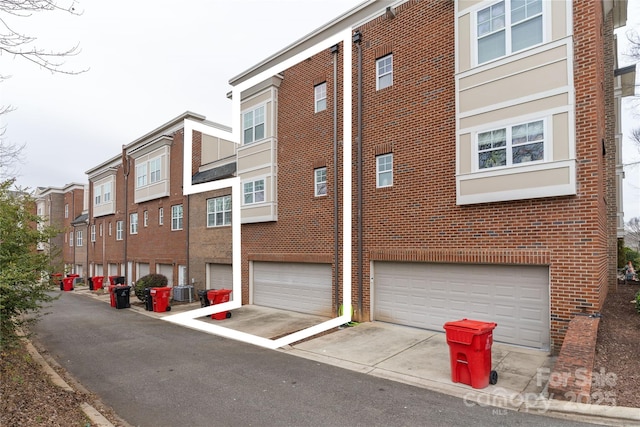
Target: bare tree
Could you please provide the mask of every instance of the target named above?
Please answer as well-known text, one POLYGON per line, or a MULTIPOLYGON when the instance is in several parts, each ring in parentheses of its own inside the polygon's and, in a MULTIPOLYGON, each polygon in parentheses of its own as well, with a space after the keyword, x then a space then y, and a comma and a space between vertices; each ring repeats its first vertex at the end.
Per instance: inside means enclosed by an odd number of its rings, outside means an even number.
MULTIPOLYGON (((69 6, 60 6, 58 0, 0 0, 0 54, 22 58, 52 72, 67 74, 78 74, 87 70, 76 71, 64 69, 64 58, 80 54, 79 44, 68 49, 58 50, 49 50, 35 45, 37 38, 22 33, 8 22, 10 17, 27 18, 36 13, 58 11, 79 15, 75 8, 75 0, 71 0, 69 6)), ((0 79, 9 77, 0 75, 0 79)))
POLYGON ((634 217, 629 220, 625 225, 625 242, 626 246, 631 248, 640 252, 640 217, 634 217))

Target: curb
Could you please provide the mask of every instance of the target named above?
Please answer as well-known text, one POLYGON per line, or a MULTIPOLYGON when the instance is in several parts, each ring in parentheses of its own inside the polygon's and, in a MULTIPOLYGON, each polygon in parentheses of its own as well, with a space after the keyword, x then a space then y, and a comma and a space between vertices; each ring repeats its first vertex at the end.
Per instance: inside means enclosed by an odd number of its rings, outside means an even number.
MULTIPOLYGON (((25 341, 27 350, 35 362, 41 365, 43 369, 50 378, 54 384, 60 387, 64 390, 71 393, 75 393, 74 389, 56 372, 42 356, 28 339, 24 335, 21 330, 19 333, 25 341)), ((89 403, 85 402, 81 404, 81 409, 91 421, 91 425, 97 427, 116 427, 96 409, 89 403)))

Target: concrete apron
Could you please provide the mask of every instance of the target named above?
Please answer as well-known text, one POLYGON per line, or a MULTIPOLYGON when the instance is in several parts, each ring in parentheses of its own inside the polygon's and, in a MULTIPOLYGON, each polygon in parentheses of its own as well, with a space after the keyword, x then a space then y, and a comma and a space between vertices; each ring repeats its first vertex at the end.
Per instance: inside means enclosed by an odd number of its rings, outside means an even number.
MULTIPOLYGON (((469 385, 452 382, 449 355, 449 347, 446 342, 445 333, 380 322, 368 322, 348 327, 340 328, 324 335, 283 347, 279 351, 352 370, 429 389, 462 398, 470 405, 478 404, 516 410, 546 411, 546 406, 542 402, 549 373, 554 361, 547 352, 518 347, 494 342, 492 348, 492 369, 498 372, 498 382, 483 389, 474 389, 469 385)), ((329 318, 252 305, 246 305, 232 311, 232 318, 214 321, 210 316, 197 319, 272 340, 320 323, 329 318)), ((169 315, 200 308, 199 300, 189 303, 172 303, 170 312, 160 313, 146 311, 133 294, 131 309, 151 317, 159 318, 169 315)), ((102 295, 78 288, 78 292, 109 303, 110 298, 107 291, 102 295)))

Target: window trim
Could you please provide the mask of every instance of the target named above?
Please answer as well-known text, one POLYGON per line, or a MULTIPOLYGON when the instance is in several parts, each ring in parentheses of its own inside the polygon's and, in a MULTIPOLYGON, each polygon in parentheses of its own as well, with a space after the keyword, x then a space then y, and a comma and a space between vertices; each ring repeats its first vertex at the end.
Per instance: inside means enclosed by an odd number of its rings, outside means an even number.
POLYGON ((135 212, 130 214, 130 218, 129 226, 130 224, 129 234, 132 235, 138 234, 138 214, 139 213, 135 212))
POLYGON ((96 240, 96 229, 95 224, 92 224, 91 227, 91 231, 90 236, 91 242, 95 242, 96 240))
POLYGON ((325 165, 324 167, 314 168, 314 197, 323 197, 327 196, 328 192, 327 181, 327 168, 325 165), (324 181, 319 181, 318 178, 319 178, 318 173, 324 170, 324 181), (319 193, 319 185, 324 184, 324 193, 319 193))
POLYGON ((393 153, 387 153, 381 154, 376 156, 376 188, 385 188, 393 186, 393 153), (391 157, 391 166, 390 170, 385 170, 381 172, 380 169, 380 160, 386 157, 391 157), (391 177, 390 184, 386 185, 380 185, 380 175, 384 173, 390 173, 391 177))
POLYGON ((537 118, 529 118, 525 120, 519 120, 516 122, 503 123, 502 125, 484 129, 479 129, 474 133, 473 160, 473 172, 480 173, 515 168, 545 163, 549 161, 551 146, 552 129, 549 128, 549 122, 547 117, 539 117, 537 118), (542 159, 517 163, 513 163, 513 140, 512 142, 513 128, 519 126, 532 124, 538 122, 542 122, 542 127, 543 135, 542 139, 543 147, 543 154, 542 159), (502 130, 505 129, 505 135, 506 143, 505 147, 506 151, 506 164, 492 167, 480 168, 480 162, 479 157, 480 153, 479 146, 479 136, 484 133, 502 130))
POLYGON ((163 225, 164 223, 164 209, 165 208, 161 207, 159 209, 158 223, 159 225, 163 225))
POLYGON ((249 180, 242 182, 242 205, 247 206, 260 204, 266 202, 266 180, 263 176, 263 178, 257 178, 249 180), (255 201, 255 195, 260 192, 255 191, 255 183, 260 182, 261 180, 263 187, 261 191, 263 195, 263 200, 259 201, 255 201), (248 184, 253 184, 253 190, 251 191, 252 197, 252 202, 246 203, 246 197, 247 193, 245 187, 248 184))
POLYGON ((231 217, 232 213, 231 194, 223 196, 207 199, 207 228, 230 226, 232 218, 231 217), (223 210, 218 212, 217 207, 216 200, 222 200, 223 206, 223 210), (222 225, 217 223, 217 214, 222 213, 223 217, 222 225), (224 209, 227 199, 229 202, 229 210, 224 209), (213 206, 213 211, 210 210, 210 201, 213 206), (213 217, 213 223, 209 220, 213 217))
POLYGON ((375 63, 376 71, 376 91, 388 88, 393 86, 393 52, 388 54, 380 57, 376 59, 376 65, 375 63), (390 68, 391 67, 390 71, 380 75, 379 63, 387 59, 391 60, 390 68), (389 85, 381 87, 380 82, 382 78, 389 75, 391 76, 391 81, 389 85))
POLYGON ((162 181, 162 155, 154 157, 148 160, 149 185, 162 181), (156 165, 157 169, 153 169, 156 165), (154 175, 158 175, 155 178, 154 175))
POLYGON ((148 227, 148 210, 145 210, 143 213, 143 227, 148 227))
POLYGON ((544 44, 547 39, 546 35, 547 15, 547 8, 545 1, 541 1, 541 11, 535 15, 529 16, 515 23, 512 22, 511 12, 512 13, 511 0, 497 0, 490 4, 486 5, 483 4, 475 10, 472 14, 473 27, 471 32, 473 38, 472 43, 475 54, 475 64, 479 66, 504 58, 522 51, 528 49, 544 44), (533 44, 517 50, 513 50, 513 28, 525 22, 533 20, 541 16, 541 42, 533 44), (504 3, 504 26, 499 30, 490 32, 481 36, 478 35, 478 14, 502 2, 504 3), (479 41, 484 38, 490 35, 496 34, 502 30, 504 33, 504 54, 480 62, 480 52, 479 41))
POLYGON ((266 120, 267 112, 266 103, 265 103, 252 107, 242 112, 242 145, 248 145, 256 143, 266 139, 266 120), (261 123, 263 127, 263 136, 257 140, 255 129, 261 123), (255 122, 256 111, 260 110, 262 108, 262 122, 258 123, 255 122), (252 123, 250 127, 247 127, 245 123, 245 118, 248 114, 252 114, 252 123), (246 135, 246 131, 252 128, 252 137, 250 141, 247 141, 245 137, 246 135))
POLYGON ((78 230, 77 232, 76 230, 76 247, 82 247, 83 245, 83 234, 82 230, 78 230))
POLYGON ((124 221, 122 220, 120 220, 116 222, 116 239, 117 241, 121 241, 123 240, 124 230, 124 221))
POLYGON ((327 109, 327 82, 325 81, 314 86, 314 113, 318 113, 327 109), (324 100, 324 105, 320 109, 319 104, 324 100))
POLYGON ((147 175, 147 162, 145 161, 138 164, 137 163, 135 168, 136 172, 136 189, 142 188, 147 186, 148 185, 147 180, 148 176, 147 175))
POLYGON ((69 242, 69 246, 72 247, 74 246, 74 232, 72 231, 70 231, 68 240, 69 242))
POLYGON ((183 230, 184 223, 183 225, 184 213, 183 207, 182 203, 177 205, 172 205, 171 208, 171 231, 176 231, 183 230), (177 208, 179 207, 180 209, 180 215, 178 216, 174 213, 178 212, 173 208, 177 208), (176 221, 175 225, 174 226, 174 221, 176 221))
POLYGON ((69 217, 69 207, 68 202, 66 205, 65 203, 64 210, 64 217, 67 218, 69 217))

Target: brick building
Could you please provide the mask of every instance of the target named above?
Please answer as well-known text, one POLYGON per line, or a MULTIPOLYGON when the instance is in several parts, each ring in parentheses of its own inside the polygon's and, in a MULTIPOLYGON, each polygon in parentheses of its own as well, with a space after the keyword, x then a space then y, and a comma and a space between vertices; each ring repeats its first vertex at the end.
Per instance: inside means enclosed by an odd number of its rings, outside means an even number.
POLYGON ((57 229, 61 232, 48 242, 43 242, 38 245, 38 250, 51 254, 51 265, 65 273, 73 273, 81 275, 86 262, 86 258, 83 246, 83 233, 87 231, 72 222, 82 215, 84 207, 84 185, 79 183, 71 183, 61 187, 38 187, 34 193, 36 208, 36 213, 44 219, 44 225, 57 229), (76 240, 77 236, 81 240, 76 240))
POLYGON ((570 318, 599 311, 610 287, 615 285, 616 210, 614 78, 615 56, 613 28, 624 24, 627 2, 563 1, 406 1, 394 2, 368 1, 229 81, 235 86, 345 28, 353 29, 353 200, 342 200, 342 113, 341 109, 343 43, 312 56, 242 93, 242 143, 237 149, 237 173, 242 179, 242 302, 328 315, 337 313, 343 267, 340 263, 342 205, 353 204, 353 305, 356 320, 377 320, 439 330, 446 321, 466 317, 498 322, 495 340, 541 349, 558 350, 570 318))
POLYGON ((186 112, 123 147, 121 154, 87 171, 89 182, 90 207, 89 212, 89 249, 88 254, 91 276, 124 276, 128 284, 151 272, 162 274, 168 278, 169 286, 186 285, 188 281, 187 268, 189 233, 188 199, 182 193, 183 165, 183 124, 185 119, 204 121, 204 117, 190 112, 186 112))

